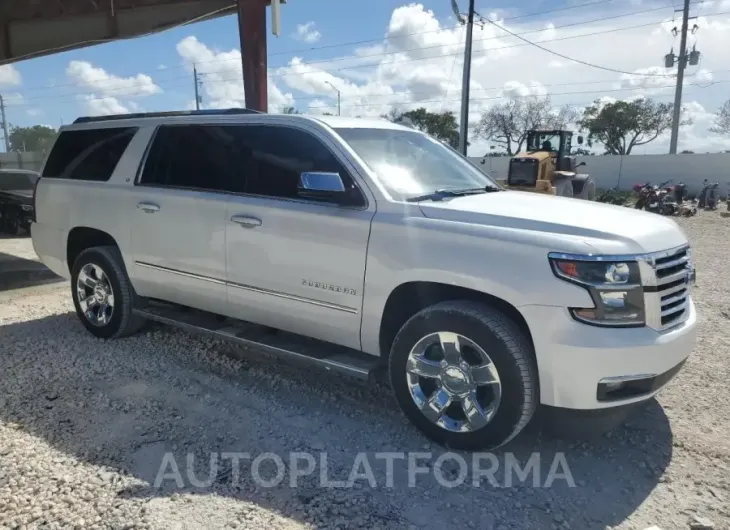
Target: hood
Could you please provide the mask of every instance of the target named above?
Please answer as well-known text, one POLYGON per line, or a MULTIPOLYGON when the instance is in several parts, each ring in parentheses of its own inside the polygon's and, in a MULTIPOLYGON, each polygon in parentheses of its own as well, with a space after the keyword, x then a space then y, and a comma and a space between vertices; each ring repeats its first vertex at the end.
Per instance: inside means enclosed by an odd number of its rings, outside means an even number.
POLYGON ((559 197, 531 192, 504 191, 452 198, 437 202, 420 202, 422 213, 428 218, 558 235, 564 234, 583 240, 598 252, 606 254, 624 254, 652 252, 670 249, 687 243, 687 238, 678 225, 671 219, 655 214, 624 207, 573 198, 559 197))

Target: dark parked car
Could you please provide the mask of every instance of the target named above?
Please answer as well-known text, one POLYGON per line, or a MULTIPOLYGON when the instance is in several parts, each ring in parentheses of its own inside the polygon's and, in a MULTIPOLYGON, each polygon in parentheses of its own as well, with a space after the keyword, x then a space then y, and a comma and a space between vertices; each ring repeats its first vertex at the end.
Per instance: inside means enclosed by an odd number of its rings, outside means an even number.
POLYGON ((35 186, 39 178, 38 172, 19 169, 0 169, 0 231, 16 235, 22 230, 29 231, 30 224, 33 217, 34 203, 33 197, 35 186))

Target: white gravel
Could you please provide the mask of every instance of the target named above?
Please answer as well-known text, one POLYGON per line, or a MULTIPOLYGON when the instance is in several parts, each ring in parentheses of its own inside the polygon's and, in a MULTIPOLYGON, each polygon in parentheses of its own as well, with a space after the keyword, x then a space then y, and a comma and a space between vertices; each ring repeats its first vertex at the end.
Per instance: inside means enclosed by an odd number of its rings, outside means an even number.
MULTIPOLYGON (((494 455, 503 463, 509 451, 524 465, 532 453, 539 450, 543 483, 556 453, 563 452, 576 487, 557 479, 552 488, 535 488, 531 480, 511 487, 473 486, 471 479, 451 489, 440 486, 432 470, 409 488, 404 460, 394 461, 394 488, 387 487, 384 461, 373 458, 374 452, 432 452, 431 464, 445 450, 431 445, 404 420, 387 390, 312 370, 296 368, 246 351, 243 362, 230 358, 231 346, 161 327, 128 339, 107 342, 95 339, 76 321, 66 283, 0 298, 0 527, 17 528, 387 528, 508 528, 643 529, 655 525, 666 530, 711 522, 715 528, 730 528, 730 372, 730 283, 727 272, 730 219, 702 211, 697 217, 681 221, 693 244, 699 274, 695 297, 702 321, 698 347, 679 376, 627 425, 596 441, 576 443, 546 438, 531 430, 494 455), (277 487, 261 487, 242 463, 237 488, 232 473, 221 472, 215 485, 196 489, 185 476, 186 453, 195 455, 201 480, 210 452, 277 453, 287 464, 290 451, 326 452, 330 480, 348 478, 358 452, 367 452, 376 482, 374 489, 363 479, 351 490, 320 485, 320 468, 291 488, 288 475, 277 487), (182 488, 167 480, 160 489, 153 485, 166 452, 173 454, 185 480, 182 488)), ((23 244, 15 239, 0 241, 0 253, 10 240, 16 253, 23 244)), ((264 464, 261 474, 266 480, 273 476, 264 464)))

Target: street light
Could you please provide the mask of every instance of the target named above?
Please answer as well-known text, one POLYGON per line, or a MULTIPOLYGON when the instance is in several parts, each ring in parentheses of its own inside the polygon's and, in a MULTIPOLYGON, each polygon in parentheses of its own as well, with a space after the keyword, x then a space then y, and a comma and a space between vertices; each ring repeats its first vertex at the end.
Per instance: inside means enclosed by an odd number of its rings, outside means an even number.
POLYGON ((341 94, 339 90, 330 82, 328 81, 324 81, 328 84, 337 92, 338 96, 338 116, 342 115, 341 114, 341 104, 340 106, 341 98, 341 94))

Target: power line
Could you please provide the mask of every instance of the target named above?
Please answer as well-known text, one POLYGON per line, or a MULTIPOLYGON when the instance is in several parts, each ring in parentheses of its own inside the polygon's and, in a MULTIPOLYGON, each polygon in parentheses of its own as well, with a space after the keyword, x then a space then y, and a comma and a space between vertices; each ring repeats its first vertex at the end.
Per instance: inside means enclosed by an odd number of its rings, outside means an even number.
MULTIPOLYGON (((149 87, 148 83, 134 85, 129 85, 110 89, 106 89, 96 86, 92 91, 84 92, 74 92, 66 94, 56 94, 31 98, 25 98, 25 101, 34 101, 51 99, 56 100, 70 97, 73 98, 84 95, 94 95, 101 91, 104 96, 120 97, 149 95, 149 93, 140 91, 130 92, 134 87, 149 87)), ((341 71, 372 66, 387 65, 437 59, 450 56, 459 56, 462 52, 447 53, 431 56, 349 66, 331 69, 320 69, 313 72, 278 72, 271 74, 271 77, 303 76, 319 73, 341 71)), ((582 34, 542 40, 537 43, 550 42, 555 42, 611 33, 632 29, 653 26, 662 21, 647 23, 582 34)), ((513 44, 485 50, 476 50, 474 54, 487 54, 493 51, 529 45, 538 45, 528 40, 525 44, 513 44)), ((674 74, 646 74, 620 71, 618 72, 637 77, 674 77, 674 74)), ((239 80, 240 76, 232 78, 224 78, 216 81, 220 82, 239 80)), ((187 79, 187 76, 177 76, 163 81, 170 81, 178 79, 187 79)), ((720 16, 729 12, 722 12, 706 15, 710 16, 720 16)), ((7 105, 9 106, 26 105, 22 103, 7 105)), ((208 72, 208 76, 219 72, 208 72)), ((306 66, 310 63, 301 63, 301 66, 306 66)))
MULTIPOLYGON (((558 93, 546 94, 540 97, 585 94, 599 94, 641 90, 646 90, 646 87, 635 87, 633 88, 610 89, 604 90, 582 91, 562 92, 558 93)), ((434 99, 432 100, 422 100, 418 101, 383 103, 379 104, 367 103, 347 105, 344 107, 359 107, 374 106, 386 104, 413 104, 436 103, 440 103, 442 99, 434 99)), ((534 97, 536 96, 531 94, 529 95, 498 96, 470 98, 471 101, 480 101, 504 99, 518 99, 534 97)), ((663 85, 665 86, 651 87, 653 89, 674 88, 674 85, 663 85)), ((309 107, 310 109, 321 108, 329 108, 329 105, 309 107)), ((728 80, 718 81, 717 84, 730 83, 730 79, 728 80)), ((458 102, 462 99, 452 99, 451 102, 458 102)), ((693 84, 688 84, 688 86, 700 86, 693 84)), ((663 95, 658 97, 667 97, 663 95)))
MULTIPOLYGON (((663 10, 672 6, 667 5, 605 17, 582 21, 565 24, 553 27, 554 30, 600 22, 663 10)), ((445 44, 436 44, 438 45, 420 46, 412 48, 357 56, 356 59, 363 59, 386 56, 431 49, 442 48, 446 46, 445 44)), ((352 60, 352 57, 336 57, 338 58, 325 59, 300 63, 300 65, 311 65, 324 64, 341 61, 352 60)), ((539 28, 514 34, 516 36, 545 32, 545 28, 539 28)), ((233 58, 197 62, 196 64, 206 64, 222 62, 229 62, 239 59, 233 58)), ((500 39, 500 36, 493 36, 480 39, 474 39, 474 43, 500 39)), ((640 27, 645 27, 644 25, 613 29, 610 31, 618 31, 640 27)), ((286 67, 290 66, 290 64, 281 64, 283 65, 269 67, 272 69, 286 67)), ((653 25, 663 22, 663 20, 647 24, 653 25)), ((510 47, 510 45, 493 49, 500 49, 510 47)), ((463 47, 463 45, 459 45, 456 47, 463 47)))
MULTIPOLYGON (((555 30, 611 20, 662 10, 671 6, 667 5, 610 16, 555 26, 555 30)), ((357 56, 356 59, 365 59, 389 56, 417 51, 444 48, 444 44, 415 47, 407 49, 357 56)), ((650 23, 611 29, 577 36, 569 36, 558 39, 548 39, 540 42, 550 42, 570 39, 650 26, 663 22, 663 20, 650 23)), ((296 66, 310 66, 352 60, 354 57, 338 57, 336 58, 319 60, 300 63, 296 66)), ((45 87, 32 87, 25 90, 46 90, 74 86, 84 86, 82 82, 50 85, 45 87)), ((238 58, 228 58, 224 59, 216 59, 205 61, 196 61, 196 65, 202 65, 238 61, 238 58)), ((545 28, 540 28, 517 33, 517 36, 543 32, 545 28)), ((480 50, 474 53, 485 53, 492 50, 500 50, 522 45, 508 45, 488 50, 480 50)), ((501 38, 497 35, 480 39, 474 39, 474 42, 484 42, 501 38)), ((270 66, 269 70, 291 67, 288 62, 280 65, 270 66)), ((376 65, 381 63, 370 63, 361 65, 349 66, 345 68, 359 68, 376 65)), ((211 72, 199 72, 199 75, 206 75, 215 74, 216 70, 211 72)), ((431 32, 451 30, 454 28, 443 28, 438 30, 430 30, 431 32)), ((426 57, 407 60, 423 60, 437 57, 426 57)), ((168 80, 187 78, 187 76, 178 76, 168 80)), ((109 85, 119 81, 108 80, 109 85)), ((439 56, 450 56, 455 54, 441 54, 439 56)), ((463 50, 456 53, 457 56, 462 54, 463 50)), ((504 20, 514 20, 520 16, 504 20)), ((456 47, 463 48, 463 44, 456 47)), ((144 74, 151 76, 150 72, 144 74)), ((280 55, 284 53, 271 54, 280 55)), ((419 33, 408 34, 415 35, 419 33)), ((595 3, 585 4, 592 5, 595 3)))
POLYGON ((544 51, 573 62, 606 71, 630 75, 638 75, 654 77, 666 77, 666 74, 652 74, 646 73, 638 74, 634 72, 630 72, 623 70, 615 69, 599 65, 578 59, 553 51, 523 37, 486 18, 479 14, 478 15, 481 20, 488 23, 517 38, 532 46, 536 47, 544 51))
MULTIPOLYGON (((420 35, 451 31, 460 27, 460 23, 450 27, 414 32, 402 35, 390 36, 364 40, 344 42, 334 44, 290 50, 286 51, 271 53, 270 56, 294 54, 305 52, 359 45, 363 44, 376 43, 386 40, 397 39, 420 35)), ((615 0, 598 0, 581 4, 562 7, 544 11, 530 13, 504 18, 503 21, 509 21, 563 11, 587 7, 602 4, 610 3, 615 0)), ((231 59, 223 59, 221 60, 212 60, 208 62, 228 61, 231 59)))
MULTIPOLYGON (((652 26, 665 22, 663 20, 587 33, 537 41, 537 43, 556 42, 581 38, 652 26)), ((338 71, 404 62, 408 62, 434 59, 445 57, 461 55, 462 51, 457 52, 417 58, 410 58, 398 61, 376 62, 331 69, 319 69, 318 72, 327 72, 338 71)), ((655 8, 603 18, 557 26, 552 29, 558 29, 597 22, 663 9, 669 6, 655 8)), ((437 48, 443 48, 443 44, 434 46, 428 46, 358 57, 356 59, 376 57, 437 48)), ((476 54, 484 54, 494 51, 536 44, 523 38, 526 43, 501 46, 485 50, 476 50, 476 54)), ((69 86, 84 86, 83 82, 51 85, 44 87, 31 87, 24 90, 49 90, 69 86)), ((347 60, 352 60, 352 58, 337 58, 335 59, 307 62, 303 62, 296 66, 307 66, 347 60)), ((155 82, 170 81, 180 79, 187 79, 188 75, 154 80, 155 82)), ((134 85, 129 85, 112 90, 122 92, 136 86, 147 86, 148 83, 134 85)), ((110 80, 103 83, 97 83, 95 91, 105 90, 98 85, 119 83, 115 80, 110 80)), ((301 75, 297 73, 287 73, 278 72, 271 74, 272 77, 292 75, 301 75)), ((520 35, 545 31, 540 29, 523 32, 515 35, 519 38, 520 35)), ((225 70, 218 70, 209 72, 199 73, 199 75, 211 75, 225 70)), ((270 67, 270 69, 283 68, 292 68, 290 64, 270 67)), ((707 17, 724 15, 730 12, 720 12, 706 15, 707 17)), ((490 37, 483 39, 475 39, 475 42, 492 40, 500 37, 490 37)), ((235 59, 209 61, 204 63, 231 61, 235 59)), ((635 73, 630 75, 641 76, 647 74, 635 73)), ((149 72, 143 74, 151 76, 149 72)), ((75 92, 70 95, 78 94, 75 92)))
MULTIPOLYGON (((78 93, 58 95, 51 95, 32 98, 27 98, 21 103, 11 103, 6 107, 25 106, 30 106, 34 103, 29 102, 40 100, 54 100, 54 101, 81 96, 93 96, 97 92, 89 92, 87 93, 78 93)), ((617 79, 606 79, 585 82, 577 81, 562 83, 556 83, 544 84, 541 86, 548 87, 570 86, 581 85, 591 85, 617 82, 617 79)), ((121 91, 121 94, 116 94, 111 90, 107 91, 98 98, 119 96, 120 97, 138 97, 150 94, 145 91, 129 92, 129 87, 121 87, 115 91, 121 91)), ((223 77, 214 81, 209 81, 207 85, 213 85, 217 83, 225 83, 233 81, 240 81, 240 76, 237 75, 232 77, 223 77)), ((163 85, 162 89, 174 89, 189 86, 188 81, 169 85, 163 85)), ((475 92, 491 90, 498 90, 503 89, 503 86, 472 88, 475 92)), ((400 95, 389 92, 390 93, 368 94, 367 97, 391 97, 400 95)), ((703 88, 707 88, 712 85, 720 83, 719 81, 713 81, 708 84, 702 85, 698 83, 694 85, 703 88)), ((321 94, 316 96, 297 98, 297 100, 317 99, 323 97, 321 94)), ((719 73, 730 72, 730 69, 714 70, 712 73, 719 73)), ((408 92, 407 94, 414 95, 428 93, 430 92, 419 91, 421 92, 408 92)), ((656 87, 651 87, 641 86, 634 89, 650 89, 656 87)), ((307 74, 294 73, 290 75, 306 76, 307 74)), ((685 77, 693 77, 698 74, 696 73, 685 77)), ((672 77, 671 75, 666 75, 668 79, 672 77)), ((145 87, 148 85, 139 85, 145 87)), ((596 90, 597 93, 602 90, 596 90)))

